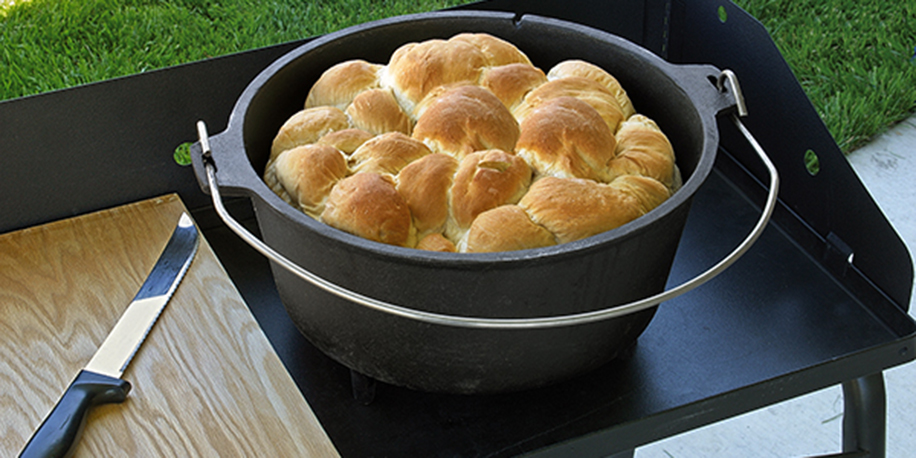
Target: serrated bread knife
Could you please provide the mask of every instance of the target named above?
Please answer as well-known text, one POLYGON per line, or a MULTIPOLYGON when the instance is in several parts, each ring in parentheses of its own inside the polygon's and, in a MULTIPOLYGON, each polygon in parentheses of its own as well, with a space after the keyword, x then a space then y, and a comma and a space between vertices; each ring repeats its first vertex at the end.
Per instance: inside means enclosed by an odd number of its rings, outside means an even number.
POLYGON ((176 228, 156 264, 134 298, 90 361, 76 376, 55 406, 32 436, 20 454, 21 458, 44 457, 66 457, 71 455, 85 424, 86 415, 92 406, 108 403, 119 403, 125 400, 131 386, 129 382, 121 379, 122 374, 149 332, 185 274, 196 252, 198 244, 198 232, 190 217, 182 213, 176 228))

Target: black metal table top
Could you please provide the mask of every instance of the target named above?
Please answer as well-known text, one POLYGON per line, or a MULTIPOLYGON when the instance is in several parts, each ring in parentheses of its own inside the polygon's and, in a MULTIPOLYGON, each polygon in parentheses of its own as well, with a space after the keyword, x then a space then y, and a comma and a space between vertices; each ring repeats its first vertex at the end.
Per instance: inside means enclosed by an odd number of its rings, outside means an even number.
MULTIPOLYGON (((205 234, 217 253, 233 253, 221 259, 314 411, 343 456, 508 456, 535 451, 571 456, 604 456, 864 375, 911 360, 916 327, 906 313, 893 307, 877 312, 851 295, 805 252, 778 226, 772 225, 744 258, 709 283, 662 306, 630 354, 582 377, 547 388, 503 395, 465 396, 430 394, 379 384, 375 400, 366 407, 352 397, 349 371, 318 352, 295 330, 273 289, 273 281, 266 261, 226 229, 217 226, 205 234)), ((739 243, 755 222, 759 210, 725 175, 720 166, 697 195, 671 276, 671 284, 684 280, 710 266, 739 243)))

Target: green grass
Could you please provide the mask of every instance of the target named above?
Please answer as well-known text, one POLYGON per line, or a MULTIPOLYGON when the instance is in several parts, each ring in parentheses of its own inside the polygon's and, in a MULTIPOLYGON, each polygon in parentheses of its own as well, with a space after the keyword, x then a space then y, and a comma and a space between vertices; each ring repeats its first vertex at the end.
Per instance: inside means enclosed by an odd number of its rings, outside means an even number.
MULTIPOLYGON (((299 39, 383 17, 438 9, 468 0, 353 0, 331 1, 285 0, 0 0, 0 101, 299 39)), ((916 44, 916 0, 735 0, 765 25, 841 149, 848 152, 863 142, 916 112, 916 61, 912 58, 916 44)))
POLYGON ((769 32, 841 149, 847 152, 916 112, 916 60, 913 56, 916 45, 916 0, 828 0, 737 0, 736 3, 762 22, 769 32))
POLYGON ((178 64, 304 38, 383 17, 444 8, 462 2, 454 0, 396 0, 383 2, 362 0, 322 1, 285 0, 263 1, 253 0, 34 0, 1 0, 7 5, 15 1, 12 7, 0 8, 0 37, 0 100, 8 99, 136 73, 178 64))

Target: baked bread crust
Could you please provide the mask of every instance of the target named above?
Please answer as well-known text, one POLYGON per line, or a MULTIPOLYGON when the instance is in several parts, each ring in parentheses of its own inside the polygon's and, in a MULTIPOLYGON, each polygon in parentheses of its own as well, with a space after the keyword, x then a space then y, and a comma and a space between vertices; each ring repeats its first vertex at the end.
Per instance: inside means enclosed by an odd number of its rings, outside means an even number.
POLYGON ((521 157, 495 149, 472 153, 462 160, 455 176, 451 191, 450 206, 455 223, 460 231, 466 230, 480 213, 501 205, 518 202, 528 189, 532 175, 531 167, 521 157))
POLYGON ((484 69, 480 81, 480 86, 492 92, 510 111, 514 111, 523 100, 528 93, 547 82, 547 78, 541 70, 529 64, 515 63, 506 65, 484 69))
POLYGON ((399 132, 389 132, 372 138, 361 145, 350 157, 351 170, 355 173, 367 172, 374 173, 382 173, 394 175, 410 163, 431 153, 428 147, 424 144, 399 132))
POLYGON ((390 89, 369 89, 358 94, 346 109, 345 113, 350 117, 350 121, 355 127, 375 135, 391 132, 399 132, 409 136, 411 129, 411 120, 398 104, 390 89))
POLYGON ((449 41, 452 42, 463 42, 468 43, 477 48, 484 56, 487 62, 486 66, 493 67, 517 63, 531 65, 531 62, 526 55, 513 45, 505 41, 488 34, 480 33, 464 33, 453 36, 449 41))
POLYGON ((672 145, 653 120, 638 114, 631 117, 623 123, 617 133, 617 144, 615 157, 608 165, 611 176, 638 175, 654 178, 673 191, 681 186, 680 177, 675 162, 675 157, 672 145))
POLYGON ((448 155, 440 153, 433 153, 413 162, 402 169, 398 175, 397 190, 405 199, 410 210, 419 238, 431 233, 443 233, 449 214, 449 194, 455 174, 459 165, 456 159, 448 155))
POLYGON ((361 145, 375 136, 363 130, 353 128, 331 132, 321 137, 316 143, 334 147, 347 155, 351 154, 361 145))
POLYGON ((272 144, 269 162, 271 162, 284 151, 300 146, 314 143, 327 134, 334 131, 350 128, 348 117, 339 108, 323 106, 301 110, 288 119, 281 127, 272 144))
POLYGON ((392 88, 400 103, 410 111, 433 89, 458 83, 471 84, 477 80, 482 69, 487 63, 486 57, 480 50, 471 44, 463 41, 430 40, 425 42, 409 44, 401 47, 393 54, 384 74, 384 82, 392 88))
POLYGON ((554 235, 547 229, 533 222, 528 214, 523 208, 517 205, 504 205, 481 213, 472 223, 467 237, 466 252, 490 252, 509 251, 538 248, 551 246, 557 243, 554 235))
POLYGON ((410 211, 402 196, 397 192, 393 178, 389 175, 368 172, 354 174, 342 180, 332 188, 323 211, 319 217, 322 222, 355 235, 374 241, 399 246, 408 246, 412 228, 410 211))
POLYGON ((313 217, 336 228, 381 243, 442 252, 488 252, 538 248, 585 238, 624 225, 657 207, 682 185, 672 145, 654 120, 636 112, 626 92, 614 76, 594 64, 579 60, 562 61, 545 73, 514 45, 490 35, 468 33, 400 46, 385 65, 356 60, 342 62, 328 69, 314 84, 301 111, 289 118, 275 137, 264 173, 265 183, 283 199, 313 217))
POLYGON ((545 176, 585 178, 599 181, 606 176, 605 170, 607 163, 613 159, 616 148, 616 140, 608 126, 596 111, 588 103, 573 97, 563 96, 548 100, 532 110, 521 124, 521 133, 516 147, 518 155, 527 160, 537 172, 539 176, 545 176))
POLYGON ((524 103, 519 106, 514 113, 515 117, 523 122, 532 111, 558 98, 570 97, 585 102, 593 108, 605 122, 612 134, 616 132, 619 125, 625 118, 617 100, 611 92, 597 82, 581 77, 568 77, 551 81, 540 86, 529 93, 525 98, 524 103))
POLYGON ((418 243, 416 248, 419 249, 428 251, 449 252, 457 252, 456 245, 440 233, 433 233, 421 239, 418 243))
POLYGON ((458 86, 443 93, 432 101, 419 118, 414 129, 413 137, 427 144, 433 151, 447 153, 460 160, 472 152, 489 149, 513 150, 518 139, 519 131, 518 123, 509 111, 494 94, 487 90, 476 86, 458 86))
POLYGON ((601 68, 591 63, 580 60, 568 60, 558 64, 551 69, 546 77, 550 80, 555 80, 570 77, 581 77, 592 80, 602 85, 610 91, 615 97, 623 113, 625 119, 637 113, 636 112, 626 92, 615 77, 601 68))
POLYGON ((306 109, 324 106, 333 106, 342 111, 353 101, 355 97, 363 91, 380 87, 379 76, 382 66, 361 60, 351 60, 334 66, 324 73, 312 87, 307 97, 304 105, 306 109))
POLYGON ((518 205, 526 210, 534 222, 544 227, 556 236, 558 243, 564 243, 582 239, 619 227, 643 215, 669 197, 668 189, 654 179, 637 176, 627 175, 619 178, 608 184, 576 178, 566 178, 546 177, 534 183, 518 205))
POLYGON ((289 198, 288 202, 297 206, 304 212, 314 218, 321 213, 328 195, 335 184, 349 174, 346 159, 337 148, 325 145, 313 144, 300 146, 284 152, 277 158, 277 179, 289 198))

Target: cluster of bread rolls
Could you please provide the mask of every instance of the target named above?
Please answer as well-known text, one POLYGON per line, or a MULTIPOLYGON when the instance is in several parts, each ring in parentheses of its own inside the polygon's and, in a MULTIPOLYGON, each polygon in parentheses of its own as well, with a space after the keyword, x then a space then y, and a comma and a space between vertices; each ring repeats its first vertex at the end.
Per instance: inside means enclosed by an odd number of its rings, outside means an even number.
POLYGON ((536 248, 577 240, 621 226, 660 205, 681 183, 671 143, 652 120, 636 113, 624 89, 610 73, 580 59, 561 62, 544 74, 516 46, 490 35, 464 33, 445 40, 437 39, 400 46, 385 65, 352 59, 329 68, 311 88, 303 110, 290 117, 275 137, 263 178, 275 193, 313 218, 350 233, 382 243, 437 251, 488 252, 536 248))

